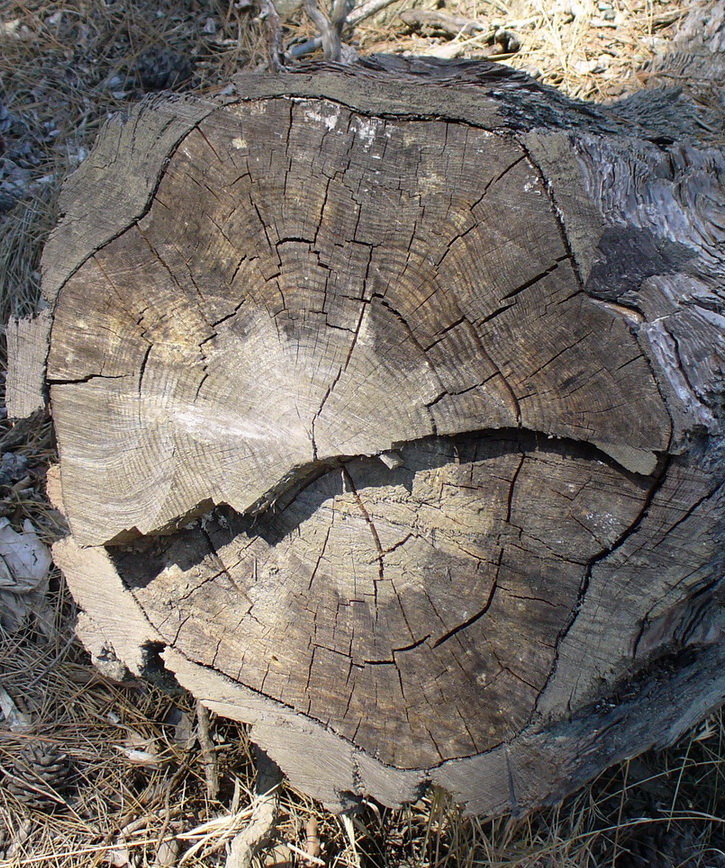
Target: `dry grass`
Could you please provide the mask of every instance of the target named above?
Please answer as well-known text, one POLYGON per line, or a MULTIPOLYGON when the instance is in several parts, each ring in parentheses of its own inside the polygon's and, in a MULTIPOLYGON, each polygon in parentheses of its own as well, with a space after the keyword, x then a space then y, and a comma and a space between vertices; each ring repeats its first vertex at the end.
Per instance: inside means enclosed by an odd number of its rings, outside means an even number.
MULTIPOLYGON (((76 611, 58 574, 51 580, 56 624, 50 641, 35 633, 32 625, 18 635, 0 635, 0 683, 32 723, 32 730, 16 733, 0 722, 0 769, 6 769, 30 738, 68 753, 77 777, 54 812, 30 811, 4 788, 0 790, 0 866, 224 866, 229 841, 252 817, 255 767, 243 726, 212 719, 211 735, 219 772, 219 793, 210 796, 206 780, 210 754, 195 735, 196 707, 188 694, 143 682, 117 683, 96 674, 71 634, 76 611)), ((83 158, 108 114, 126 109, 145 93, 143 71, 154 57, 190 61, 187 89, 214 93, 241 67, 264 62, 263 29, 248 6, 223 0, 57 0, 4 0, 0 5, 0 105, 8 109, 10 121, 0 111, 0 140, 5 140, 0 189, 21 200, 0 214, 0 303, 3 315, 30 310, 38 295, 38 263, 42 242, 55 219, 54 204, 61 179, 83 158)), ((643 757, 612 770, 561 806, 522 821, 502 820, 487 823, 462 817, 444 793, 434 791, 405 810, 392 811, 371 803, 347 819, 334 816, 289 787, 281 791, 276 841, 256 857, 256 864, 439 868, 489 866, 538 868, 725 865, 725 744, 723 719, 717 715, 669 751, 643 757), (314 818, 322 848, 313 859, 305 859, 305 828, 314 818)), ((445 11, 515 30, 522 49, 506 61, 579 98, 607 99, 643 86, 645 63, 660 47, 684 8, 666 0, 558 0, 450 0, 445 11)), ((29 516, 48 541, 58 532, 58 519, 42 497, 44 471, 53 457, 51 426, 42 418, 15 429, 0 421, 0 450, 24 453, 30 466, 29 484, 2 490, 3 511, 15 524, 29 516)), ((412 33, 397 14, 414 5, 436 9, 435 0, 400 0, 358 28, 352 38, 359 52, 390 51, 478 58, 490 50, 479 39, 412 33)), ((285 40, 313 35, 308 23, 296 12, 286 23, 285 40)))
MULTIPOLYGON (((445 4, 445 9, 458 15, 515 31, 521 42, 521 51, 505 58, 505 63, 534 75, 544 82, 558 87, 572 97, 595 100, 609 99, 640 88, 644 74, 641 70, 664 44, 673 27, 686 10, 686 6, 664 0, 609 0, 601 3, 590 0, 559 0, 553 3, 542 0, 461 0, 445 4)), ((388 51, 454 56, 450 46, 458 44, 461 51, 456 56, 475 58, 489 55, 480 40, 461 35, 453 40, 433 36, 428 38, 409 33, 398 17, 400 11, 411 6, 436 9, 436 2, 399 0, 359 35, 359 48, 366 53, 388 51)))
MULTIPOLYGON (((63 796, 68 805, 51 813, 33 812, 0 790, 0 818, 5 830, 5 847, 20 833, 20 845, 4 865, 100 866, 109 864, 151 866, 172 842, 181 864, 191 866, 225 865, 225 847, 252 815, 254 764, 243 727, 223 719, 212 720, 212 737, 219 766, 220 794, 209 798, 205 781, 205 757, 194 737, 194 704, 188 695, 137 682, 119 684, 97 675, 72 639, 73 604, 57 582, 57 633, 54 641, 41 647, 29 632, 1 639, 2 684, 35 723, 31 733, 0 733, 0 767, 5 768, 29 737, 60 748, 71 756, 78 780, 63 796)), ((435 790, 413 806, 395 812, 370 803, 347 823, 290 789, 283 790, 276 845, 261 853, 256 864, 281 866, 296 852, 304 852, 306 821, 312 816, 318 821, 322 863, 331 866, 470 868, 487 865, 511 868, 575 868, 615 865, 724 866, 722 816, 725 807, 722 752, 725 726, 716 716, 671 751, 644 757, 613 770, 556 810, 544 811, 524 821, 499 820, 487 823, 462 817, 444 794, 435 790), (623 861, 630 849, 643 854, 642 861, 623 861), (657 862, 657 851, 667 855, 657 862)))

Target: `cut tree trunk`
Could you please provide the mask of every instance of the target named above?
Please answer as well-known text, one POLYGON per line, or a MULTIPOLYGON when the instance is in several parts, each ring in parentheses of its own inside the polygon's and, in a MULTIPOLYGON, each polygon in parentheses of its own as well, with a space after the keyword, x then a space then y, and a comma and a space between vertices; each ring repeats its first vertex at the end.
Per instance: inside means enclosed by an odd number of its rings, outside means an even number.
POLYGON ((518 813, 558 800, 608 765, 654 745, 668 744, 722 701, 725 690, 723 627, 723 341, 725 160, 716 136, 681 118, 676 141, 664 134, 662 91, 651 116, 645 99, 606 109, 577 103, 495 64, 370 58, 352 67, 238 76, 235 95, 219 100, 163 98, 144 103, 126 123, 112 123, 63 193, 63 219, 44 252, 44 292, 53 319, 46 374, 60 454, 59 492, 71 532, 54 551, 83 613, 80 631, 98 659, 110 651, 137 674, 166 670, 214 711, 252 724, 251 737, 306 791, 337 808, 369 795, 391 806, 412 799, 428 781, 446 788, 473 814, 518 813))

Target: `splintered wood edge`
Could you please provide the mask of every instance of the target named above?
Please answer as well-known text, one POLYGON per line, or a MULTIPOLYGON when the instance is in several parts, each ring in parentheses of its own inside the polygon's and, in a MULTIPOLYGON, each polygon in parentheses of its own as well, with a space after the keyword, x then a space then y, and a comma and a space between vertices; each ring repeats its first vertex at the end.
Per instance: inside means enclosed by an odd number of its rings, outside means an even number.
POLYGON ((62 186, 59 202, 62 218, 46 243, 41 263, 44 299, 52 306, 61 287, 86 259, 143 215, 153 196, 167 159, 182 139, 212 111, 225 104, 225 100, 196 97, 171 97, 167 94, 145 100, 133 109, 128 117, 114 116, 104 126, 89 156, 62 186))
POLYGON ((725 693, 725 646, 715 642, 688 661, 672 662, 665 680, 654 671, 623 703, 613 699, 545 729, 530 727, 510 742, 486 753, 446 762, 432 769, 400 770, 384 765, 315 721, 302 716, 282 704, 191 661, 165 645, 117 573, 104 547, 80 548, 70 536, 54 545, 53 554, 86 617, 100 634, 135 674, 143 675, 149 652, 157 652, 180 683, 215 713, 253 725, 250 735, 286 773, 290 782, 334 810, 345 810, 367 795, 393 808, 415 800, 424 786, 432 782, 450 792, 468 814, 494 816, 510 811, 519 815, 539 805, 555 803, 566 796, 572 781, 582 784, 601 771, 603 755, 608 765, 651 748, 669 745, 686 729, 720 704, 725 693))
POLYGON ((50 309, 46 308, 33 317, 11 318, 6 328, 7 350, 7 365, 5 401, 9 418, 13 420, 25 419, 45 407, 44 387, 45 383, 45 369, 51 323, 50 309))

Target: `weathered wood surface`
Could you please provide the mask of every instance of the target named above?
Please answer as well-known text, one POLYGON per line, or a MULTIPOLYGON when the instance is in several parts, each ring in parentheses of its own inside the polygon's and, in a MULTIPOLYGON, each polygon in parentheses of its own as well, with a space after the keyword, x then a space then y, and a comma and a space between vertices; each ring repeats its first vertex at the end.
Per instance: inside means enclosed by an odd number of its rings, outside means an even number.
POLYGON ((7 390, 6 403, 8 414, 11 419, 24 419, 39 411, 44 410, 46 405, 44 396, 45 384, 45 366, 48 348, 48 336, 51 323, 50 309, 44 308, 35 317, 11 317, 6 328, 8 367, 6 378, 10 386, 7 390))
POLYGON ((490 64, 441 64, 385 59, 353 68, 239 77, 228 103, 155 101, 142 106, 126 126, 110 126, 66 199, 66 215, 45 251, 45 293, 54 316, 46 374, 61 457, 62 502, 72 533, 54 552, 92 629, 135 673, 163 665, 215 711, 253 723, 252 735, 300 787, 336 806, 366 794, 396 805, 432 779, 477 813, 519 812, 559 798, 615 760, 671 739, 721 701, 725 690, 721 577, 723 573, 723 172, 723 150, 688 139, 667 143, 636 104, 617 112, 577 104, 490 64), (89 225, 86 215, 103 214, 107 188, 124 206, 89 225))

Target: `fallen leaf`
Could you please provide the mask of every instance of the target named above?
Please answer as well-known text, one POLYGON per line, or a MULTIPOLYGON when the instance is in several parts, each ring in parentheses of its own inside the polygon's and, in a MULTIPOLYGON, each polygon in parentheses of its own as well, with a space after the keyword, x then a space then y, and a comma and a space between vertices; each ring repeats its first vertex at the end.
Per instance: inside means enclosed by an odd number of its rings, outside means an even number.
POLYGON ((126 756, 127 759, 134 764, 149 766, 159 766, 163 761, 157 753, 152 753, 148 751, 131 748, 120 745, 114 745, 115 749, 126 756))
POLYGON ((14 732, 21 732, 29 730, 32 726, 31 718, 26 714, 20 711, 10 696, 4 688, 0 687, 0 709, 7 725, 10 730, 14 732))
POLYGON ((130 864, 130 854, 126 847, 110 850, 107 854, 105 858, 106 863, 116 868, 127 868, 130 864))
POLYGON ((29 614, 35 614, 41 622, 51 622, 46 597, 51 559, 49 548, 40 541, 31 520, 25 519, 22 533, 17 533, 11 526, 8 518, 0 518, 0 623, 8 632, 15 632, 23 626, 29 614))
POLYGON ((158 848, 153 868, 170 868, 177 864, 180 847, 178 840, 174 838, 162 840, 158 848))

